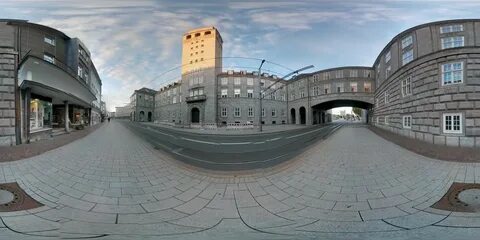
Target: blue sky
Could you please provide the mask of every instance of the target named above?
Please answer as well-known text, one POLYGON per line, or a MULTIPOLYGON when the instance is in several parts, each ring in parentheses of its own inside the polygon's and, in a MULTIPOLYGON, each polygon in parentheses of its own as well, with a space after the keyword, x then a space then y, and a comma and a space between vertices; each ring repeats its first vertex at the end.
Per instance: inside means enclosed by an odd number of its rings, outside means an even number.
POLYGON ((381 50, 395 35, 408 28, 427 22, 449 19, 464 18, 478 18, 480 14, 480 1, 446 1, 442 0, 416 1, 391 0, 383 1, 336 1, 332 0, 302 1, 209 1, 93 0, 69 1, 1 0, 0 5, 0 18, 24 19, 61 30, 71 37, 79 37, 91 51, 93 60, 103 81, 103 92, 109 111, 128 102, 132 91, 144 86, 157 89, 164 84, 180 78, 179 70, 164 73, 181 65, 181 35, 190 29, 210 25, 217 26, 224 40, 223 51, 224 57, 232 57, 224 60, 224 68, 257 67, 259 63, 256 59, 266 59, 282 66, 267 64, 263 68, 281 76, 290 71, 311 64, 315 65, 314 71, 338 66, 359 65, 371 66, 381 50))

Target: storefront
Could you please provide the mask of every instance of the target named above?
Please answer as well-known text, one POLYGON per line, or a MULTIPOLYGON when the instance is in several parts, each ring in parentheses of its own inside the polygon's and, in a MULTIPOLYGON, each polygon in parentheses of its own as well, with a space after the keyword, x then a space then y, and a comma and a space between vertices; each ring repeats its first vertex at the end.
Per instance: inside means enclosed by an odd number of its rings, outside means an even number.
POLYGON ((44 130, 53 128, 52 127, 52 105, 51 101, 45 101, 38 98, 33 98, 30 102, 30 131, 33 132, 44 130))

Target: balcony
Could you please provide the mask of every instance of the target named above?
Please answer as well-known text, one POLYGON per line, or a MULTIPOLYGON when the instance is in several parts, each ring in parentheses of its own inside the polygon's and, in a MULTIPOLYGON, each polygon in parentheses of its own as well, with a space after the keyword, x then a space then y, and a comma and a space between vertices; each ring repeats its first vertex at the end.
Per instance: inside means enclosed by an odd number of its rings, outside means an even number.
POLYGON ((207 97, 205 96, 207 95, 198 95, 196 96, 186 97, 186 102, 189 103, 194 102, 205 101, 207 97))

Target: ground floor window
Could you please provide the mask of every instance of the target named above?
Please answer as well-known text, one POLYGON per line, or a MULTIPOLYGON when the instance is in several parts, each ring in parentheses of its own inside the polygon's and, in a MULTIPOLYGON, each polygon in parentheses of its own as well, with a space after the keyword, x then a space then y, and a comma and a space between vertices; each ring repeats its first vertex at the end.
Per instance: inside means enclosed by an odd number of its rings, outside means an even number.
POLYGON ((240 108, 236 107, 234 109, 234 116, 236 117, 240 117, 241 116, 241 112, 240 108))
POLYGON ((403 128, 405 128, 410 129, 411 127, 411 116, 403 116, 403 128))
POLYGON ((51 120, 52 112, 52 103, 38 99, 32 99, 30 103, 30 130, 35 130, 40 129, 46 127, 51 127, 52 118, 51 120))
POLYGON ((463 115, 460 113, 445 113, 447 114, 443 114, 443 132, 446 133, 462 133, 462 119, 463 115))
POLYGON ((254 115, 254 111, 253 107, 249 107, 248 110, 248 117, 253 117, 254 115))
POLYGON ((227 117, 227 108, 222 108, 221 112, 221 116, 223 117, 227 117))

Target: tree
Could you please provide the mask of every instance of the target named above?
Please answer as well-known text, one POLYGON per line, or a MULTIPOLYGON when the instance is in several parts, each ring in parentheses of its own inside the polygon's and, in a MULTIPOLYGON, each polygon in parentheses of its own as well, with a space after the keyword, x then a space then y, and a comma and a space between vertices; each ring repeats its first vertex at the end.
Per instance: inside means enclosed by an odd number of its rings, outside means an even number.
POLYGON ((357 107, 353 107, 352 110, 352 112, 356 115, 360 117, 362 116, 362 109, 357 107))

